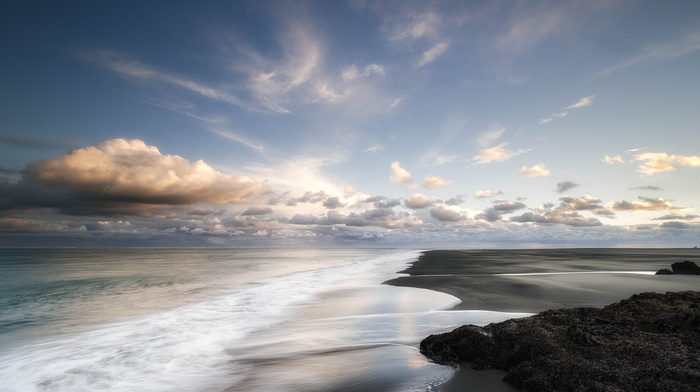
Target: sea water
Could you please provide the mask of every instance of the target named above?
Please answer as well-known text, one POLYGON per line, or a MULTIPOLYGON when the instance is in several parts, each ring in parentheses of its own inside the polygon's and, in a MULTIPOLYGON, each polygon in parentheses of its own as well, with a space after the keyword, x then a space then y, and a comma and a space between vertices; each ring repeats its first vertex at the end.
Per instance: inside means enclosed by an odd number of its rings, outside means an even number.
POLYGON ((485 324, 522 315, 481 311, 447 311, 459 302, 455 297, 433 291, 381 285, 419 256, 418 250, 370 249, 177 249, 0 249, 0 391, 367 391, 426 391, 450 378, 453 369, 428 362, 416 349, 420 340, 429 334, 449 330, 464 323, 485 324))

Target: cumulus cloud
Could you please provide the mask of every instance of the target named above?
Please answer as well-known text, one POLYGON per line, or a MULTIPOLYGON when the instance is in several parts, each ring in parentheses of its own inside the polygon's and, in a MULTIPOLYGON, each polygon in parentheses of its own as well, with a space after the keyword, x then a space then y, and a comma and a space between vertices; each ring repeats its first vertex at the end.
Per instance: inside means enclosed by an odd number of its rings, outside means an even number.
POLYGON ((391 181, 398 185, 402 185, 414 182, 414 181, 409 172, 401 167, 398 161, 396 161, 391 164, 392 175, 390 178, 391 181))
POLYGON ((423 54, 421 58, 418 63, 419 68, 424 66, 434 61, 439 57, 445 53, 449 47, 449 44, 446 42, 441 42, 425 52, 423 54))
POLYGON ((494 194, 489 190, 480 190, 475 193, 474 197, 479 199, 483 199, 491 197, 494 194))
POLYGON ((446 181, 439 177, 429 176, 427 176, 423 178, 423 187, 427 188, 428 189, 435 189, 449 186, 453 183, 452 182, 451 180, 446 181))
POLYGON ((389 199, 383 196, 373 196, 363 201, 366 203, 372 203, 375 208, 389 208, 399 206, 402 202, 398 199, 389 199))
POLYGON ((503 203, 498 203, 491 207, 486 209, 482 213, 475 216, 475 219, 485 220, 489 222, 494 222, 502 220, 503 215, 509 214, 521 209, 526 208, 525 204, 521 202, 501 202, 503 203))
POLYGON ((451 206, 457 206, 463 204, 465 201, 461 195, 459 195, 448 199, 445 203, 446 205, 451 206))
POLYGON ((563 193, 574 188, 578 187, 580 184, 575 183, 570 181, 565 181, 563 182, 558 182, 556 188, 556 192, 561 193, 563 193))
POLYGON ((514 157, 530 151, 526 150, 510 151, 503 148, 508 144, 506 143, 499 144, 501 145, 480 150, 478 155, 473 158, 479 164, 495 162, 500 162, 505 161, 514 157))
POLYGON ((106 204, 113 203, 168 205, 181 205, 201 203, 245 203, 255 201, 265 190, 264 185, 246 176, 236 177, 217 172, 201 160, 193 163, 177 155, 164 155, 154 146, 146 145, 142 140, 110 139, 97 145, 74 150, 67 154, 30 163, 24 173, 24 180, 30 183, 58 189, 66 189, 81 198, 106 204))
POLYGON ((641 196, 637 198, 641 201, 635 201, 629 202, 624 200, 617 202, 609 203, 605 208, 616 211, 641 212, 671 210, 683 209, 683 207, 674 207, 669 201, 662 198, 647 198, 641 196))
POLYGON ((322 205, 327 208, 332 209, 333 209, 345 206, 339 199, 339 197, 335 196, 334 197, 330 197, 325 200, 322 205))
POLYGON ((529 168, 524 166, 520 169, 518 173, 522 176, 528 177, 547 176, 551 174, 545 167, 545 166, 542 162, 529 168))
POLYGON ((601 209, 604 207, 598 203, 602 202, 600 199, 593 197, 589 195, 585 195, 578 198, 569 197, 569 196, 560 197, 561 202, 560 209, 568 212, 572 211, 595 210, 601 209))
POLYGON ((608 164, 624 163, 624 161, 620 155, 619 155, 612 157, 608 155, 604 155, 606 156, 601 160, 604 162, 608 164))
POLYGON ((681 167, 691 166, 692 167, 696 167, 700 166, 700 157, 696 156, 691 156, 669 155, 665 153, 645 153, 634 156, 633 161, 639 161, 644 162, 639 166, 638 171, 647 175, 653 175, 658 173, 674 171, 681 167))
POLYGON ((247 216, 267 215, 273 213, 273 211, 270 207, 256 206, 251 206, 240 215, 247 216))
POLYGON ((410 197, 406 202, 406 207, 413 209, 420 209, 425 208, 431 205, 433 201, 430 197, 422 194, 416 193, 410 197))
POLYGON ((456 222, 461 221, 467 219, 467 215, 457 209, 449 207, 445 205, 440 205, 435 207, 430 210, 430 215, 434 218, 440 221, 447 222, 456 222))

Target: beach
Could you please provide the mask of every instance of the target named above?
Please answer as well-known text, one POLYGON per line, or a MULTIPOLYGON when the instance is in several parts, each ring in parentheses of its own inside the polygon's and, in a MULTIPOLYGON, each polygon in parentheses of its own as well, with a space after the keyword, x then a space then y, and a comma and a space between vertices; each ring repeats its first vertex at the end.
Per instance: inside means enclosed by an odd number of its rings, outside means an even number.
POLYGON ((130 248, 126 249, 0 249, 0 392, 53 391, 170 391, 176 389, 184 391, 271 392, 340 392, 373 391, 391 392, 460 391, 468 384, 470 391, 513 391, 512 387, 502 381, 505 372, 497 370, 473 370, 465 363, 460 370, 433 362, 419 351, 419 343, 429 335, 447 332, 467 323, 482 326, 528 316, 547 309, 608 305, 640 292, 698 290, 698 276, 654 275, 655 271, 682 260, 696 260, 696 251, 672 249, 437 250, 316 248, 273 249, 251 248, 175 248, 153 249, 130 248))
MULTIPOLYGON (((662 293, 700 289, 700 279, 696 276, 670 275, 654 275, 660 269, 669 267, 672 263, 685 260, 698 260, 700 253, 695 249, 548 249, 544 250, 435 250, 425 252, 403 272, 408 275, 388 281, 391 285, 416 287, 439 291, 455 296, 462 301, 453 310, 485 310, 505 312, 524 312, 535 313, 551 309, 586 307, 601 307, 627 298, 634 294, 645 292, 662 293)), ((463 390, 478 391, 508 391, 514 389, 505 383, 494 383, 494 379, 506 373, 490 370, 486 372, 469 369, 470 364, 463 364, 460 371, 449 381, 439 386, 440 390, 446 392, 463 390)))

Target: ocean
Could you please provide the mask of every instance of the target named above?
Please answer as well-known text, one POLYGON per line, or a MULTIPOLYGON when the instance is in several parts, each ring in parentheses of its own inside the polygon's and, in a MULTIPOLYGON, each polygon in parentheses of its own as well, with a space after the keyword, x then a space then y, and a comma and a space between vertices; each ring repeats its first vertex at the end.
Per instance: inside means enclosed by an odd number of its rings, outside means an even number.
POLYGON ((136 248, 130 249, 0 249, 0 392, 63 391, 429 391, 452 376, 453 369, 428 362, 417 350, 419 341, 431 333, 444 332, 464 323, 483 325, 526 314, 482 311, 448 311, 460 302, 450 295, 423 289, 382 285, 419 256, 420 250, 390 249, 307 249, 136 248))

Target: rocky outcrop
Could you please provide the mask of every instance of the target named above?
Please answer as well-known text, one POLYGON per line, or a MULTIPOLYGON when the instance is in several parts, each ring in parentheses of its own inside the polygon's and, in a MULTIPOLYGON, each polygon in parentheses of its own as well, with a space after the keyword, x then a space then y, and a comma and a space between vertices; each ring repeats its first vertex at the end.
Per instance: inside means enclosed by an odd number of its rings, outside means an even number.
POLYGON ((673 274, 696 275, 700 275, 700 267, 696 265, 693 261, 689 261, 685 260, 687 261, 673 263, 671 266, 673 271, 666 269, 662 269, 656 272, 656 275, 669 275, 673 274))
POLYGON ((685 261, 681 262, 677 262, 672 264, 672 269, 674 274, 679 274, 700 275, 700 267, 695 264, 694 262, 690 261, 685 261))
POLYGON ((700 292, 681 292, 664 294, 644 293, 602 308, 585 308, 550 310, 531 317, 511 320, 482 327, 467 324, 448 333, 430 336, 421 342, 420 349, 426 356, 439 363, 448 364, 471 362, 476 369, 495 368, 508 371, 505 381, 524 391, 700 391, 700 292))

